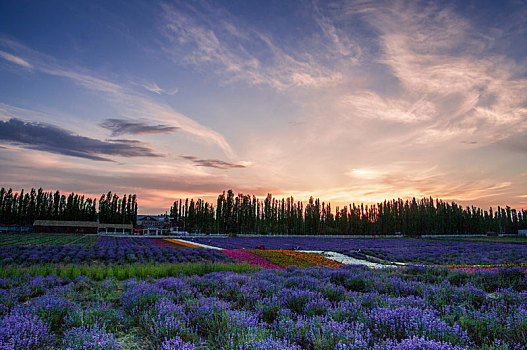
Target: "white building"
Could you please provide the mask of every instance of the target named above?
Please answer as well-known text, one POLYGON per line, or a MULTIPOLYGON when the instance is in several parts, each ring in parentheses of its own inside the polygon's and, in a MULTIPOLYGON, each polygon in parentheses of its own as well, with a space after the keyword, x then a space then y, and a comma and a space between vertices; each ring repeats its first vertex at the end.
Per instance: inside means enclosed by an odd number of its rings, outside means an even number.
POLYGON ((160 235, 167 234, 170 230, 171 226, 169 217, 166 215, 137 215, 137 227, 143 235, 160 235))

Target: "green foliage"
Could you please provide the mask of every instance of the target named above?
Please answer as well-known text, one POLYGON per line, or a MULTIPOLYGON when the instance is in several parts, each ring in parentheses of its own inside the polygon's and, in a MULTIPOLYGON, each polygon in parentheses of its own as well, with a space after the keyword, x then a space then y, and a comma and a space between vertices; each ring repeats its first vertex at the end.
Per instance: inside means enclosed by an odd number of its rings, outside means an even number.
POLYGON ((137 218, 137 209, 138 207, 135 194, 127 196, 126 193, 121 200, 114 192, 114 195, 111 191, 104 195, 104 194, 100 197, 99 204, 99 211, 98 215, 100 223, 130 224, 129 223, 136 224, 137 218))
POLYGON ((368 234, 391 235, 397 233, 414 236, 425 234, 484 234, 488 232, 505 233, 517 233, 518 229, 527 228, 527 210, 518 211, 509 207, 485 210, 474 207, 463 207, 453 202, 449 203, 438 199, 428 198, 406 200, 398 199, 388 200, 372 205, 357 204, 353 203, 333 211, 330 203, 326 203, 311 197, 305 205, 300 201, 295 202, 293 197, 278 199, 269 194, 262 200, 250 195, 240 194, 236 196, 231 189, 218 196, 216 207, 200 199, 196 201, 189 199, 175 201, 169 211, 178 229, 190 232, 220 233, 235 236, 241 234, 368 234))
POLYGON ((37 190, 33 188, 28 192, 21 190, 18 194, 11 189, 0 188, 0 224, 32 225, 35 220, 89 221, 96 221, 98 217, 101 223, 136 223, 137 209, 136 195, 124 195, 122 199, 110 192, 101 196, 99 203, 99 210, 97 214, 97 200, 73 193, 67 195, 61 195, 59 191, 53 192, 44 192, 41 187, 37 190))
POLYGON ((3 234, 0 243, 0 247, 20 245, 45 246, 57 245, 72 246, 94 246, 100 236, 95 235, 81 234, 71 234, 53 233, 41 234, 37 233, 27 234, 20 234, 16 233, 14 234, 3 234))
POLYGON ((43 264, 28 266, 3 266, 0 272, 0 278, 17 277, 24 275, 33 276, 46 276, 53 275, 70 279, 74 279, 80 276, 86 276, 96 281, 100 281, 110 278, 114 278, 118 280, 125 280, 131 278, 159 278, 180 275, 202 275, 213 272, 229 271, 236 272, 255 272, 262 269, 257 267, 252 267, 246 264, 202 263, 168 264, 170 263, 158 264, 148 263, 150 264, 103 265, 99 264, 88 265, 64 264, 43 264))

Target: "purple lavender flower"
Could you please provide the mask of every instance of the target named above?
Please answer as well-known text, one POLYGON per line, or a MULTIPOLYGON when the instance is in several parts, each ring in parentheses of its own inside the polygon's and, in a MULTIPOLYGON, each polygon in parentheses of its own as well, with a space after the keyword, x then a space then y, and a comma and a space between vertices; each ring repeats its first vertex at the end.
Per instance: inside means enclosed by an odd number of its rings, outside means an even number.
POLYGON ((30 350, 35 349, 41 349, 53 340, 53 335, 48 325, 34 314, 32 314, 26 310, 21 310, 19 309, 12 312, 0 320, 0 349, 26 349, 30 350))
POLYGON ((300 317, 295 320, 287 318, 278 320, 275 326, 275 332, 280 337, 296 343, 300 345, 304 348, 320 350, 333 350, 338 346, 349 345, 353 345, 352 349, 368 349, 368 343, 371 337, 369 330, 361 323, 349 323, 345 321, 336 321, 328 317, 318 317, 308 318, 300 317))
POLYGON ((62 296, 57 294, 47 294, 30 301, 29 310, 36 315, 37 315, 49 325, 52 330, 58 330, 64 323, 67 317, 76 310, 73 303, 62 296))
POLYGON ((171 299, 162 298, 155 303, 150 313, 144 315, 146 322, 151 325, 150 328, 150 333, 156 343, 164 339, 169 339, 182 336, 189 337, 193 330, 189 325, 190 324, 189 317, 186 315, 184 306, 176 304, 171 299))
POLYGON ((237 350, 302 350, 298 345, 290 343, 284 340, 279 340, 271 338, 265 338, 267 339, 247 341, 235 348, 237 350))
POLYGON ((64 333, 64 343, 67 349, 76 350, 91 350, 95 349, 100 350, 121 350, 122 348, 118 341, 116 339, 114 334, 107 332, 96 324, 90 326, 84 325, 70 330, 64 333))
POLYGON ((433 310, 402 306, 393 308, 385 307, 380 307, 372 310, 366 314, 365 321, 368 326, 374 335, 379 338, 390 338, 400 340, 416 336, 420 336, 441 341, 446 341, 461 344, 468 343, 468 337, 465 330, 464 332, 459 325, 455 324, 451 326, 439 319, 437 313, 433 310))
POLYGON ((413 338, 404 339, 399 342, 395 342, 390 340, 381 345, 376 345, 374 350, 462 350, 467 349, 462 347, 453 345, 449 343, 445 342, 431 340, 427 340, 421 337, 411 337, 413 338))
POLYGON ((163 350, 196 350, 196 346, 193 344, 188 342, 184 342, 180 337, 176 336, 175 337, 168 339, 167 339, 162 343, 161 348, 163 350))
POLYGON ((130 283, 121 298, 125 312, 136 318, 141 315, 161 297, 171 297, 175 294, 150 283, 141 282, 143 283, 130 283))

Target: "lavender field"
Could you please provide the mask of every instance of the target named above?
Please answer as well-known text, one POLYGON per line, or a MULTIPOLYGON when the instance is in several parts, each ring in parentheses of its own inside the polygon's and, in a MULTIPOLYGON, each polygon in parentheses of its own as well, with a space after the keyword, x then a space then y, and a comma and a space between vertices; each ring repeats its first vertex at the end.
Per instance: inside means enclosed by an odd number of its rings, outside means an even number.
MULTIPOLYGON (((268 350, 274 349, 317 350, 372 349, 381 350, 440 349, 527 349, 527 280, 523 245, 453 241, 373 239, 267 238, 195 239, 199 243, 235 249, 218 250, 171 245, 175 240, 105 236, 87 240, 85 245, 51 245, 47 239, 43 245, 16 245, 0 247, 0 349, 141 349, 186 350, 197 349, 268 350), (334 267, 313 266, 323 258, 283 248, 339 251, 348 255, 410 261, 424 261, 435 265, 484 261, 494 264, 516 261, 518 266, 487 269, 455 269, 444 266, 403 266, 387 269, 373 269, 353 265, 334 267), (277 250, 262 250, 263 246, 277 250)), ((59 243, 72 240, 63 236, 54 238, 59 243)))
POLYGON ((254 273, 221 272, 198 276, 180 276, 158 279, 95 282, 83 276, 72 280, 55 277, 20 277, 0 280, 0 347, 4 349, 321 349, 524 349, 527 342, 527 282, 524 272, 516 269, 470 274, 433 269, 370 270, 358 267, 291 269, 283 270, 266 270, 254 273))
POLYGON ((227 262, 231 261, 226 255, 216 250, 204 249, 195 249, 183 247, 178 248, 161 246, 157 240, 144 238, 116 237, 99 237, 94 245, 86 245, 82 246, 76 245, 69 246, 61 245, 45 245, 41 246, 27 245, 20 245, 0 247, 0 265, 18 264, 27 265, 38 263, 73 263, 77 264, 88 263, 105 263, 109 264, 120 263, 145 263, 149 262, 166 263, 213 262, 227 262))

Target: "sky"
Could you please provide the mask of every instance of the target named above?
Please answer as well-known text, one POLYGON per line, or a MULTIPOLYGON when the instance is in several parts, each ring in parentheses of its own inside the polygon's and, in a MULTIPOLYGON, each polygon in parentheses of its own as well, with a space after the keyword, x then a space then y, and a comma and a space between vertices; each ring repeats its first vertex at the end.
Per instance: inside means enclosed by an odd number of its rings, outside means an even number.
POLYGON ((17 191, 33 187, 98 197, 104 192, 137 193, 140 213, 164 213, 175 199, 190 197, 212 201, 227 188, 244 194, 290 196, 303 201, 313 196, 340 206, 353 202, 371 203, 393 198, 432 197, 485 208, 508 204, 514 208, 527 208, 527 1, 367 1, 241 1, 46 1, 4 0, 0 2, 0 185, 17 191))

